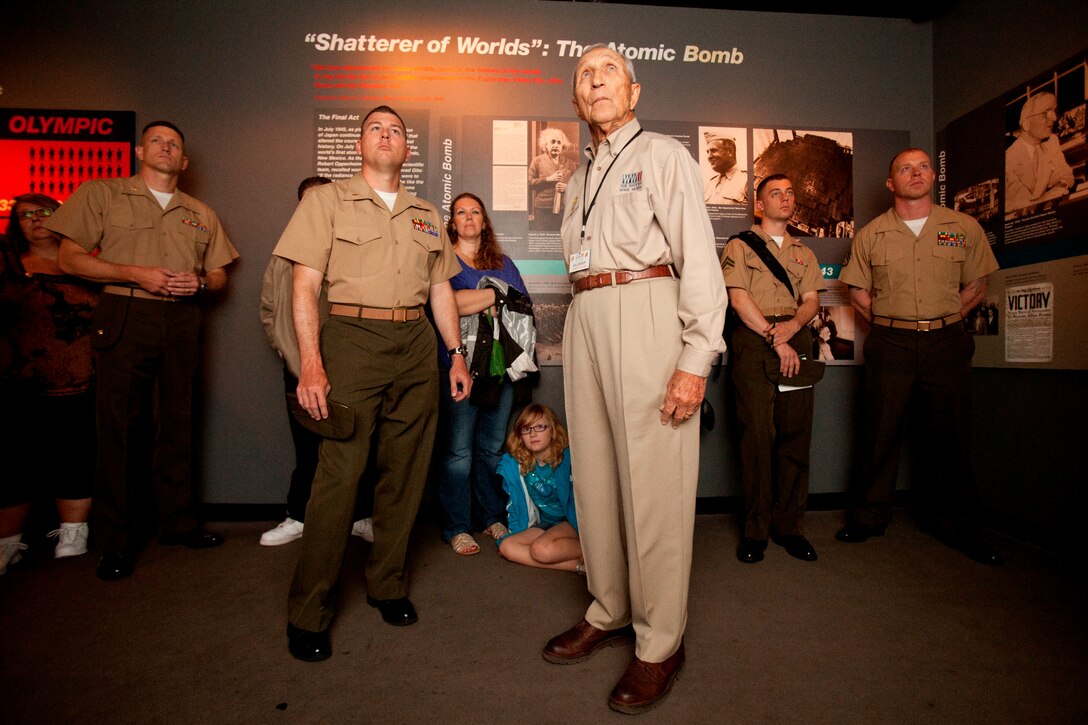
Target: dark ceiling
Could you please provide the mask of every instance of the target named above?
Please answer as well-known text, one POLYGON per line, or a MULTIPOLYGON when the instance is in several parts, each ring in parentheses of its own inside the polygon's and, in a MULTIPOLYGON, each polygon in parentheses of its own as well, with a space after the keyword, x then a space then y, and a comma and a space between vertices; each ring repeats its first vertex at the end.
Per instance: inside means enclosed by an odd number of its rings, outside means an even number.
MULTIPOLYGON (((940 3, 923 0, 911 3, 856 0, 852 2, 822 2, 811 0, 807 2, 765 0, 758 2, 747 0, 721 0, 717 1, 681 0, 666 3, 659 0, 572 0, 575 2, 597 2, 607 4, 618 4, 736 10, 747 11, 839 15, 906 19, 918 23, 933 20, 956 1, 950 0, 940 3)), ((567 2, 571 0, 555 0, 567 2)))

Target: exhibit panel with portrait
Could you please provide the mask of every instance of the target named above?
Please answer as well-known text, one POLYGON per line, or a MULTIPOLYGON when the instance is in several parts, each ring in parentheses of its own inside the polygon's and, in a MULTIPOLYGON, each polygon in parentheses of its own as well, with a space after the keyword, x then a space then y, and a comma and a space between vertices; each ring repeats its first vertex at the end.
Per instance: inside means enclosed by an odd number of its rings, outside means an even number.
POLYGON ((1005 123, 1005 212, 1007 221, 1050 211, 1061 205, 1088 196, 1085 169, 1088 147, 1085 138, 1085 107, 1088 58, 1082 57, 1046 73, 1015 92, 1006 104, 1005 123))
POLYGON ((965 314, 968 328, 975 337, 974 365, 978 367, 1038 367, 1085 369, 1088 328, 1083 323, 1088 262, 1084 240, 1088 230, 1088 139, 1085 120, 1088 85, 1088 48, 955 120, 940 132, 936 163, 938 201, 974 217, 982 226, 1002 268, 990 276, 986 297, 965 314))

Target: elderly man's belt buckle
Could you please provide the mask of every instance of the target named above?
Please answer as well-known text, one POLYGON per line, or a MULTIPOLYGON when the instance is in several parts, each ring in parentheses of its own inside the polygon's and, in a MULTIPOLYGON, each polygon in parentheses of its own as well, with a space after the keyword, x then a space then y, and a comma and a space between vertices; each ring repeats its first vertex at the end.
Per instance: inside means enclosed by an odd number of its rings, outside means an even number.
MULTIPOLYGON (((930 320, 920 320, 916 322, 918 332, 925 332, 929 331, 933 329, 932 324, 936 321, 930 320)), ((941 322, 939 319, 935 322, 941 322)))
POLYGON ((676 276, 675 272, 671 265, 659 265, 639 271, 619 270, 592 275, 588 275, 576 281, 573 285, 574 294, 607 286, 615 287, 624 285, 637 280, 668 276, 676 276))

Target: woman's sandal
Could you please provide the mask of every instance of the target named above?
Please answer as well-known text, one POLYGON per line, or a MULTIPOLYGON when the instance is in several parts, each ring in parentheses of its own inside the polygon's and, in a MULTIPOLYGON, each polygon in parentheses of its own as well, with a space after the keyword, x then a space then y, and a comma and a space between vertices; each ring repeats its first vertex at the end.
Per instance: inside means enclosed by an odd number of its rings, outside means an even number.
POLYGON ((496 541, 498 541, 511 533, 505 525, 500 522, 494 522, 483 531, 490 536, 496 541))
POLYGON ((449 542, 452 548, 458 555, 467 556, 476 554, 480 552, 480 547, 468 533, 463 532, 454 536, 449 542))

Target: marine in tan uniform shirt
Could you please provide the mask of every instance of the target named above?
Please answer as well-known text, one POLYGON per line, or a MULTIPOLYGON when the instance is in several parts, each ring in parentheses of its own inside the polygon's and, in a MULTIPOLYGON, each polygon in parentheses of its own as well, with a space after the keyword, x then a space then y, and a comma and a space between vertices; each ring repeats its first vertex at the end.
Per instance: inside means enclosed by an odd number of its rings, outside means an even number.
POLYGON ((594 142, 585 152, 589 161, 578 170, 568 185, 561 239, 575 293, 564 330, 564 379, 576 504, 592 602, 582 622, 548 642, 543 656, 557 664, 579 660, 605 645, 636 635, 635 657, 609 697, 611 708, 632 714, 654 706, 666 695, 685 658, 683 648, 699 460, 699 411, 710 366, 724 349, 722 335, 726 300, 697 166, 688 151, 672 138, 643 131, 633 113, 640 91, 629 63, 605 46, 587 48, 575 70, 574 101, 579 117, 588 123, 594 142))
POLYGON ((799 371, 801 357, 811 357, 812 337, 808 324, 819 309, 819 292, 825 288, 815 253, 785 231, 796 205, 791 181, 782 174, 765 176, 757 187, 756 210, 763 219, 751 228, 786 272, 793 287, 792 293, 771 271, 750 245, 736 236, 728 242, 721 256, 723 275, 733 310, 739 319, 733 322, 730 344, 730 372, 736 392, 737 413, 741 424, 741 466, 745 505, 742 540, 736 552, 739 560, 749 564, 763 559, 769 535, 794 558, 814 562, 818 554, 802 532, 807 500, 813 407, 813 387, 784 391, 767 377, 768 363, 781 372, 783 385, 790 386, 790 378, 799 371), (781 247, 771 238, 774 234, 782 240, 781 247))
POLYGON ((892 159, 886 186, 894 195, 894 206, 858 232, 840 279, 851 287, 851 300, 861 317, 874 323, 864 343, 865 369, 865 397, 854 502, 838 540, 856 544, 883 534, 891 519, 903 429, 909 406, 914 404, 924 417, 920 433, 923 444, 920 475, 915 477, 914 495, 927 503, 920 512, 938 537, 980 563, 1001 564, 1002 556, 982 540, 978 519, 978 500, 971 461, 970 376, 974 342, 964 323, 965 314, 984 298, 988 275, 999 268, 980 224, 968 215, 932 204, 931 195, 936 174, 926 151, 909 148, 892 159), (909 224, 921 225, 916 234, 909 224))
POLYGON ((439 385, 435 334, 421 307, 430 301, 436 325, 449 348, 461 348, 459 320, 449 279, 461 271, 436 207, 408 193, 400 183, 400 169, 409 155, 404 124, 392 108, 378 107, 364 117, 357 147, 362 158, 362 171, 349 179, 317 187, 303 197, 273 253, 294 262, 293 313, 301 360, 298 402, 316 418, 326 417, 330 399, 353 408, 355 431, 345 440, 324 440, 307 510, 303 549, 289 594, 288 629, 290 654, 301 660, 318 661, 332 655, 327 631, 334 613, 336 585, 351 525, 358 481, 366 466, 372 432, 377 436, 379 474, 374 493, 374 540, 366 565, 367 599, 390 625, 414 624, 418 616, 407 596, 406 558, 409 538, 424 488, 433 444, 439 393, 463 400, 471 386, 462 351, 454 355, 448 384, 439 385), (320 288, 327 280, 330 317, 319 329, 317 307, 320 288), (391 210, 378 191, 396 195, 391 210))
POLYGON ((133 530, 140 511, 130 499, 133 483, 148 479, 139 460, 152 460, 151 479, 159 512, 159 541, 201 548, 222 544, 222 537, 200 527, 193 505, 192 456, 192 401, 194 378, 199 360, 200 307, 196 303, 202 291, 223 289, 227 282, 226 266, 238 257, 214 212, 206 205, 176 188, 179 175, 188 165, 181 131, 169 121, 155 121, 145 126, 135 153, 141 162, 140 172, 131 178, 88 181, 81 186, 45 225, 63 237, 58 261, 66 272, 106 283, 95 316, 97 363, 96 405, 98 452, 93 514, 98 544, 104 553, 97 572, 100 579, 120 579, 132 573, 137 546, 133 530), (152 445, 154 454, 136 456, 131 451, 152 445))

